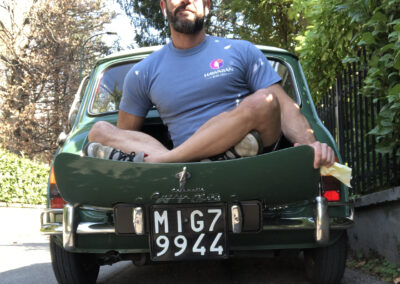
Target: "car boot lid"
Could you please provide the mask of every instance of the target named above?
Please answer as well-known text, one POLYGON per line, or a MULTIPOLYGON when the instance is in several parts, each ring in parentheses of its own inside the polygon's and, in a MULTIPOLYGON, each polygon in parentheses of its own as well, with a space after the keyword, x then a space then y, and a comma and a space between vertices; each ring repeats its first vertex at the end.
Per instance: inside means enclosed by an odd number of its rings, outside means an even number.
POLYGON ((75 205, 84 204, 98 206, 111 207, 118 203, 146 204, 224 202, 243 200, 261 200, 268 204, 284 204, 306 200, 313 200, 318 193, 319 171, 313 168, 314 151, 310 146, 299 146, 253 157, 225 161, 211 162, 181 163, 138 163, 114 161, 81 156, 69 153, 60 153, 55 160, 55 174, 58 188, 63 198, 69 203, 75 205))

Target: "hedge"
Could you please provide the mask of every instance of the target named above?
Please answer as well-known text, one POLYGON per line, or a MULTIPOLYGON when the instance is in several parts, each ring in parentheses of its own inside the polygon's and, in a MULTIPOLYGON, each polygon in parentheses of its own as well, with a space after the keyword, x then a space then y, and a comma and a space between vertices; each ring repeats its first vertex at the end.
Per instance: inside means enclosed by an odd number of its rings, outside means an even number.
POLYGON ((46 203, 47 186, 49 171, 49 166, 46 164, 34 161, 28 159, 9 152, 3 149, 0 149, 0 202, 13 203, 32 204, 37 205, 46 203))

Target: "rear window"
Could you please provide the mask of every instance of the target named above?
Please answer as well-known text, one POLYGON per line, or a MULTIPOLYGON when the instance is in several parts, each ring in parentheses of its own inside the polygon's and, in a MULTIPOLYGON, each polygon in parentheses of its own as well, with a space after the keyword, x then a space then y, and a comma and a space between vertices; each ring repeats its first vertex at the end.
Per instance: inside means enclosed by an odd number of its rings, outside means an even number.
POLYGON ((280 61, 272 59, 269 60, 273 68, 279 75, 282 79, 281 84, 284 89, 289 96, 300 105, 300 101, 296 94, 295 87, 291 72, 290 71, 288 67, 280 61))
POLYGON ((135 63, 131 62, 132 63, 123 64, 111 67, 105 70, 101 79, 98 84, 93 102, 91 108, 90 112, 93 114, 98 114, 118 111, 120 101, 122 96, 124 80, 127 73, 132 68, 135 63))
MULTIPOLYGON (((136 62, 131 62, 129 63, 121 64, 110 67, 104 71, 103 75, 97 86, 95 95, 90 108, 90 113, 96 115, 105 113, 116 112, 119 108, 119 104, 122 96, 124 80, 127 73, 133 66, 136 62)), ((269 61, 274 70, 279 74, 282 79, 281 83, 288 95, 298 103, 300 104, 299 98, 297 97, 292 74, 288 67, 280 61, 275 59, 269 59, 269 61)))

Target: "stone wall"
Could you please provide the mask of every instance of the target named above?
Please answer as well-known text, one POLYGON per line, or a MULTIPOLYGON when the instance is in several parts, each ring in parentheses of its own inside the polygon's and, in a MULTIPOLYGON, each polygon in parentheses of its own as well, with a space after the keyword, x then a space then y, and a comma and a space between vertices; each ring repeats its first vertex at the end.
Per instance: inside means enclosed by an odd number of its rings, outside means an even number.
POLYGON ((392 262, 400 263, 400 187, 396 187, 391 189, 363 196, 355 201, 355 224, 353 228, 348 230, 349 242, 350 246, 353 251, 359 251, 367 255, 372 251, 376 252, 385 257, 392 262))

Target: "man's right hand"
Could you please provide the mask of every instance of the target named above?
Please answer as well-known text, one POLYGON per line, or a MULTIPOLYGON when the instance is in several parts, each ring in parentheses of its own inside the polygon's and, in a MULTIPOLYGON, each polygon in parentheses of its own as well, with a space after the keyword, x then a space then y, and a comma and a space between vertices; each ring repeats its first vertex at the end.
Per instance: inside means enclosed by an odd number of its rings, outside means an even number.
POLYGON ((294 146, 296 147, 302 145, 308 145, 314 148, 314 168, 317 169, 323 166, 330 167, 334 164, 335 160, 335 155, 333 149, 326 144, 327 143, 322 143, 318 141, 309 144, 305 144, 295 143, 294 146))

